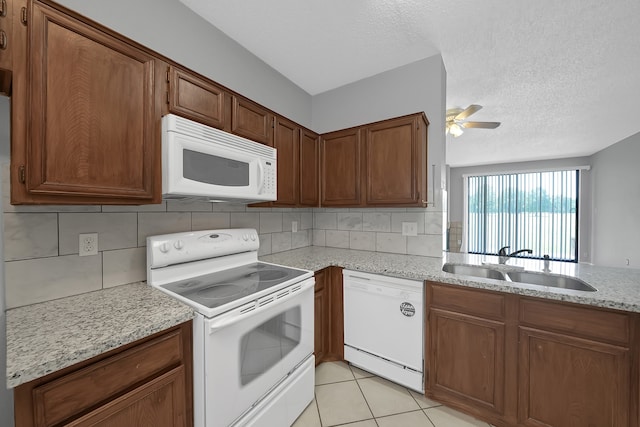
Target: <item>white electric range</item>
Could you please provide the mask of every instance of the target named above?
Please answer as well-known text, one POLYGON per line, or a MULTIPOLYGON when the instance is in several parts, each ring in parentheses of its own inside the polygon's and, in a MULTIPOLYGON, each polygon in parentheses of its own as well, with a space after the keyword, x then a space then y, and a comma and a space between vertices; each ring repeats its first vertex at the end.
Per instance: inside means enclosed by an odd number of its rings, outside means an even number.
POLYGON ((193 307, 196 311, 194 322, 194 423, 195 427, 250 426, 289 426, 312 400, 314 393, 314 315, 314 280, 312 272, 258 261, 259 239, 255 229, 223 229, 169 234, 147 237, 147 279, 149 284, 193 307))

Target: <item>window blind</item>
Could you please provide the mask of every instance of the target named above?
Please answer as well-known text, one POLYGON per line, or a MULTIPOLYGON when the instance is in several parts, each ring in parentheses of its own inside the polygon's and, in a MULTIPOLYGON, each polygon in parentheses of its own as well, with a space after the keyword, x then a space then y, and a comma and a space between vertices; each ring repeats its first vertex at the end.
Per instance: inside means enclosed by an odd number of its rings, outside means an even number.
POLYGON ((578 214, 579 170, 574 170, 553 171, 474 176, 468 176, 467 225, 468 252, 480 254, 497 254, 501 247, 510 246, 509 252, 521 249, 532 249, 532 258, 541 258, 545 255, 549 255, 550 259, 577 262, 578 256, 578 214))

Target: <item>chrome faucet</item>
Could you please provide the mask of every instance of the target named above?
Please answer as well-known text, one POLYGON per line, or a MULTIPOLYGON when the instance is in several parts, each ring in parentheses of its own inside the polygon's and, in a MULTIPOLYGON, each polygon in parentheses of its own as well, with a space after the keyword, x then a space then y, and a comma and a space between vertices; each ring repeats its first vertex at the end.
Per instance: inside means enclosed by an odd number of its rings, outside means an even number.
POLYGON ((506 251, 511 246, 505 246, 501 248, 500 249, 498 253, 499 257, 499 263, 502 264, 506 264, 506 263, 510 257, 517 255, 517 254, 526 252, 527 253, 532 254, 532 250, 530 249, 523 249, 515 251, 509 254, 508 255, 506 251))

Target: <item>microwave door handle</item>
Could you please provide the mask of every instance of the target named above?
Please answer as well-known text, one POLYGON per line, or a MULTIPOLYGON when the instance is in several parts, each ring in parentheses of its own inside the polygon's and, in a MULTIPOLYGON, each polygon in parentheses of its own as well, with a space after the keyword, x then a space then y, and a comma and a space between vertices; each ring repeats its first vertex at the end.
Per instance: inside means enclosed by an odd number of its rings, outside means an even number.
POLYGON ((258 182, 258 194, 262 194, 263 192, 264 178, 264 167, 261 160, 258 160, 258 167, 259 171, 258 182))

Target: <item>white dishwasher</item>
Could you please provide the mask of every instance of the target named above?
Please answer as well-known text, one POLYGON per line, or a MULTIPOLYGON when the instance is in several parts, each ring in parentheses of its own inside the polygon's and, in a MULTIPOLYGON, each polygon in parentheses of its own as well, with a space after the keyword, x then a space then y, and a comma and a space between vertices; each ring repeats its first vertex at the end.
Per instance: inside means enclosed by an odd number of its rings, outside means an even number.
POLYGON ((365 370, 417 391, 424 392, 423 372, 424 332, 423 282, 355 271, 344 269, 343 274, 344 302, 344 358, 352 364, 365 370))

